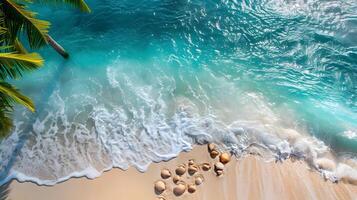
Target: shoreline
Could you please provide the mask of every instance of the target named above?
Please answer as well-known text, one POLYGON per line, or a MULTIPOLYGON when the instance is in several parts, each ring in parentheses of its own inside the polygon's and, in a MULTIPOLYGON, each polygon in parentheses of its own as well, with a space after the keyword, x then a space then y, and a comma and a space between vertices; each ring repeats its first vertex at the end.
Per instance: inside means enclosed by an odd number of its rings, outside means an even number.
MULTIPOLYGON (((186 191, 182 196, 176 196, 171 192, 175 185, 171 179, 165 180, 167 187, 166 191, 161 195, 155 194, 154 185, 156 181, 161 180, 160 173, 162 169, 168 169, 173 173, 179 164, 186 163, 189 159, 193 159, 197 162, 207 162, 212 164, 215 162, 209 155, 205 145, 200 146, 195 146, 192 151, 180 153, 177 157, 170 160, 151 164, 146 172, 143 173, 132 167, 125 171, 120 169, 116 168, 103 172, 98 178, 92 179, 84 177, 70 179, 52 186, 40 186, 31 182, 27 182, 21 183, 15 180, 11 181, 9 198, 18 200, 27 199, 65 200, 86 199, 97 199, 106 200, 117 199, 121 197, 124 199, 154 199, 162 195, 165 199, 205 199, 209 200, 226 199, 315 199, 350 199, 357 198, 357 186, 342 182, 336 183, 325 181, 321 175, 315 170, 310 170, 306 163, 302 161, 297 161, 287 160, 282 163, 266 162, 256 156, 250 156, 240 159, 233 158, 225 167, 224 175, 218 178, 212 170, 205 172, 200 172, 204 178, 204 184, 197 186, 197 192, 191 194, 186 191)), ((194 177, 188 175, 184 177, 187 183, 192 182, 194 177)))

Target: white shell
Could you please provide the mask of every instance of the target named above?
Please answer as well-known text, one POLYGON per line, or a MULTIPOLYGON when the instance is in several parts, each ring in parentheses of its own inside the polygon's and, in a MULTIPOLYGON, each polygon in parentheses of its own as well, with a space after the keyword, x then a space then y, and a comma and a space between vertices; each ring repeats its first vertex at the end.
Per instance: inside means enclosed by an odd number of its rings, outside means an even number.
POLYGON ((220 162, 216 162, 214 166, 215 168, 215 170, 223 170, 224 168, 224 164, 220 162))
POLYGON ((196 185, 201 185, 203 182, 203 178, 201 177, 196 177, 195 182, 196 185))
POLYGON ((215 171, 217 176, 221 176, 223 174, 223 170, 217 170, 215 171))

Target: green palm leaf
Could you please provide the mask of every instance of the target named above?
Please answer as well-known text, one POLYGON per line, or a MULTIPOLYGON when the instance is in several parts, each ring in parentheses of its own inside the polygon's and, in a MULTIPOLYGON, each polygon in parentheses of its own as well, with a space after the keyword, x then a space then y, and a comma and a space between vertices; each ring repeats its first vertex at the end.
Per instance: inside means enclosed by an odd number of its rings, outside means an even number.
POLYGON ((91 12, 90 8, 89 7, 84 0, 32 0, 32 2, 39 3, 47 3, 60 4, 64 4, 62 3, 68 4, 84 12, 91 12))
POLYGON ((38 48, 46 44, 47 44, 46 35, 47 35, 50 24, 49 22, 42 20, 36 19, 36 13, 26 10, 27 6, 20 4, 13 0, 3 0, 2 6, 2 10, 4 14, 5 18, 5 24, 13 40, 17 37, 22 29, 26 30, 27 37, 31 48, 38 48))
POLYGON ((15 51, 18 53, 23 54, 27 54, 28 52, 24 46, 18 38, 16 37, 14 41, 9 40, 8 36, 9 37, 7 29, 5 28, 5 24, 4 17, 0 15, 0 42, 1 44, 0 51, 6 51, 7 48, 10 47, 9 51, 11 52, 15 51), (6 46, 7 43, 14 44, 12 45, 8 45, 6 46))
POLYGON ((28 52, 24 46, 18 38, 16 38, 14 42, 14 49, 17 53, 22 54, 28 54, 28 52))
POLYGON ((6 28, 5 25, 5 19, 1 10, 1 6, 0 9, 0 43, 2 46, 6 44, 6 43, 9 39, 8 36, 10 36, 6 33, 8 33, 6 28))
MULTIPOLYGON (((11 85, 5 82, 0 82, 0 138, 4 138, 5 137, 10 133, 11 129, 13 126, 12 120, 10 116, 10 114, 13 109, 13 105, 16 103, 20 104, 26 107, 33 112, 35 111, 34 105, 32 101, 27 97, 20 93, 18 89, 17 89, 11 85)), ((2 193, 1 195, 7 193, 2 193)))
MULTIPOLYGON (((13 126, 12 119, 11 120, 10 115, 9 111, 8 111, 1 109, 0 110, 0 139, 3 138, 5 138, 10 132, 13 126)), ((7 191, 0 191, 0 200, 6 199, 6 195, 8 194, 4 193, 7 191)))
POLYGON ((1 27, 0 28, 0 35, 3 35, 7 32, 5 28, 1 27))
POLYGON ((37 69, 41 66, 43 65, 43 60, 39 54, 35 53, 22 54, 14 53, 0 53, 0 78, 4 80, 8 77, 12 78, 16 78, 20 76, 21 76, 23 71, 31 71, 37 69))
MULTIPOLYGON (((85 12, 92 12, 84 0, 1 0, 0 5, 0 89, 0 138, 4 137, 11 131, 12 125, 11 113, 15 103, 21 104, 34 112, 35 110, 33 103, 29 98, 20 93, 20 91, 8 83, 4 81, 8 78, 18 78, 25 71, 29 71, 37 69, 43 64, 43 60, 38 53, 28 53, 18 38, 23 34, 27 35, 28 43, 32 49, 41 47, 47 43, 48 35, 48 30, 50 26, 49 22, 42 20, 36 18, 36 13, 29 11, 27 5, 30 3, 51 3, 55 4, 66 3, 85 12)), ((5 199, 8 193, 7 189, 1 191, 0 187, 0 200, 5 199)))
POLYGON ((20 91, 10 84, 5 82, 0 82, 0 99, 1 99, 3 104, 6 106, 11 108, 14 103, 17 103, 22 105, 26 107, 33 112, 35 111, 35 108, 33 103, 31 99, 20 93, 20 91))

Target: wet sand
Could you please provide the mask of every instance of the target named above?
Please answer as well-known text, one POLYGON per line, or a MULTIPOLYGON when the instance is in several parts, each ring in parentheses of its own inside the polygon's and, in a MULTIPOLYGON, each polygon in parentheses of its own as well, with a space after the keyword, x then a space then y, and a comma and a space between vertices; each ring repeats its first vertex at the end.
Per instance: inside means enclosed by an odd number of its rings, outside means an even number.
MULTIPOLYGON (((263 161, 259 157, 251 156, 238 160, 234 158, 225 167, 223 176, 219 177, 215 175, 214 170, 198 172, 204 177, 204 181, 202 185, 197 186, 197 191, 191 194, 186 191, 183 195, 178 197, 173 194, 172 190, 175 185, 171 178, 165 180, 167 188, 163 194, 159 195, 155 194, 154 188, 154 184, 157 180, 161 180, 160 173, 162 169, 168 169, 174 174, 175 168, 182 163, 187 163, 189 159, 193 159, 198 163, 208 162, 212 164, 218 160, 213 160, 208 154, 206 146, 197 146, 192 151, 181 153, 178 157, 167 162, 155 163, 150 166, 147 172, 141 173, 132 168, 126 171, 116 169, 106 172, 98 178, 91 180, 84 178, 74 178, 51 187, 43 186, 38 186, 32 183, 21 183, 14 181, 10 185, 11 191, 9 197, 13 200, 108 200, 154 200, 161 196, 167 200, 171 199, 194 200, 192 199, 213 200, 264 199, 270 200, 273 199, 321 199, 326 200, 338 199, 357 200, 357 186, 341 182, 337 184, 326 181, 317 173, 309 169, 305 163, 300 161, 293 162, 289 160, 282 163, 267 163, 263 161)), ((194 183, 194 177, 185 173, 184 177, 185 183, 194 183)))

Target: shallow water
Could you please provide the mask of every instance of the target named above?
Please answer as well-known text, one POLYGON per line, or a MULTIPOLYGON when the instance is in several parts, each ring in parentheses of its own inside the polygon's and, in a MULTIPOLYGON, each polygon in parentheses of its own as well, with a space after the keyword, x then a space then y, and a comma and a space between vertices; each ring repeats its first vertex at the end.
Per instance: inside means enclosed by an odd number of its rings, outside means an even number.
POLYGON ((37 7, 43 18, 52 21, 51 35, 61 43, 71 54, 71 58, 65 61, 50 49, 42 50, 47 63, 42 69, 25 77, 18 86, 36 102, 37 112, 33 114, 20 108, 15 112, 16 126, 14 133, 0 144, 0 181, 5 182, 12 178, 50 185, 74 176, 98 177, 102 171, 115 167, 125 169, 132 165, 143 172, 152 161, 168 160, 182 151, 191 149, 193 144, 212 141, 240 156, 250 151, 258 151, 267 158, 284 159, 293 156, 304 158, 313 166, 318 166, 322 158, 333 156, 338 166, 335 171, 321 171, 332 179, 348 176, 357 179, 355 155, 357 151, 357 2, 353 0, 342 1, 332 0, 327 1, 315 0, 300 1, 264 0, 259 1, 215 0, 200 1, 196 0, 124 0, 120 1, 108 0, 97 1, 91 0, 92 14, 80 14, 74 10, 58 8, 48 9, 37 7))

